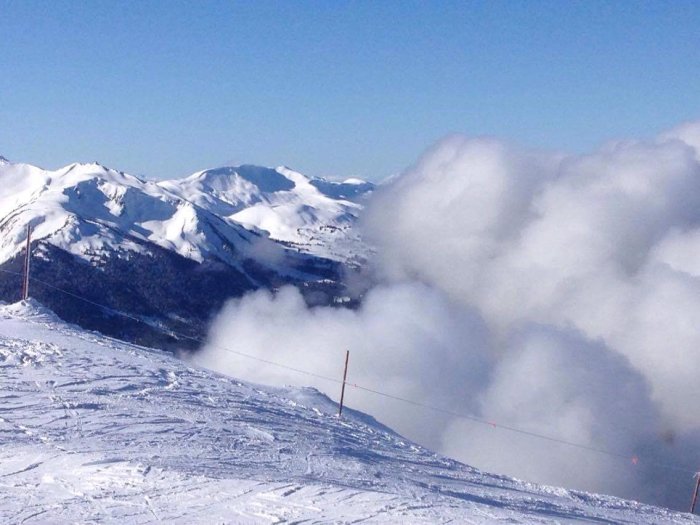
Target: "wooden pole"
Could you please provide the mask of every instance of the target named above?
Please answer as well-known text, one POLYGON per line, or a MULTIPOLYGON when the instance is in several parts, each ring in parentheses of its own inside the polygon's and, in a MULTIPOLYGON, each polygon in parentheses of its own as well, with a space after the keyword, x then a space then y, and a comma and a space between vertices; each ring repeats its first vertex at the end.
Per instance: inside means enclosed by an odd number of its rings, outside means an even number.
POLYGON ((346 356, 344 370, 343 380, 342 384, 340 401, 339 408, 338 417, 341 417, 343 408, 344 399, 344 395, 346 383, 348 366, 349 356, 349 350, 346 351, 346 356))
POLYGON ((29 275, 31 251, 31 227, 29 224, 27 227, 27 235, 25 255, 24 268, 23 274, 22 295, 22 300, 27 300, 29 296, 29 275))
POLYGON ((693 514, 695 509, 696 503, 698 498, 698 494, 700 487, 700 472, 698 472, 695 476, 696 482, 693 496, 691 504, 690 513, 693 514))

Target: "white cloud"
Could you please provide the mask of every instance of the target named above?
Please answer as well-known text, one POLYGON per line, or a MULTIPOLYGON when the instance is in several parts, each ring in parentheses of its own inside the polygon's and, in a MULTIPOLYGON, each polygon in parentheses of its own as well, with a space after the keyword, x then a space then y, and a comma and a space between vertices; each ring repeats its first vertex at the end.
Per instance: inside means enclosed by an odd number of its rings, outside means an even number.
MULTIPOLYGON (((320 379, 295 373, 225 351, 222 347, 232 349, 341 380, 346 348, 351 350, 348 381, 413 399, 442 406, 462 406, 466 409, 476 409, 475 395, 485 383, 488 373, 488 335, 482 320, 469 309, 451 302, 438 291, 416 283, 373 288, 357 311, 327 307, 307 308, 299 291, 292 287, 284 287, 276 295, 260 291, 229 303, 215 322, 210 335, 210 345, 193 357, 198 364, 249 380, 270 384, 313 385, 337 398, 341 386, 320 379)), ((384 399, 352 388, 348 393, 348 404, 377 416, 383 422, 423 442, 438 442, 446 418, 438 413, 417 419, 415 413, 384 399)))
POLYGON ((618 494, 640 499, 641 484, 631 460, 639 445, 658 429, 658 417, 644 379, 630 367, 626 360, 599 343, 590 342, 575 332, 554 330, 550 327, 528 326, 512 336, 496 368, 492 381, 480 396, 481 412, 496 422, 570 442, 583 444, 604 450, 628 452, 627 463, 605 455, 579 451, 569 446, 458 420, 451 422, 443 436, 443 451, 494 472, 507 472, 512 475, 538 482, 618 494))
MULTIPOLYGON (((420 442, 448 452, 471 464, 525 478, 681 505, 671 488, 677 479, 643 461, 682 462, 691 469, 700 464, 699 452, 690 446, 700 433, 700 387, 697 380, 700 358, 700 123, 687 123, 649 142, 617 141, 591 153, 577 156, 524 150, 496 140, 450 136, 426 152, 415 165, 376 192, 364 217, 365 234, 378 249, 373 273, 381 284, 368 292, 359 311, 306 307, 298 293, 285 288, 275 298, 263 291, 228 305, 215 325, 212 338, 268 359, 297 364, 322 374, 339 377, 344 349, 351 349, 351 381, 461 412, 475 411, 485 417, 599 448, 639 452, 641 465, 633 468, 604 456, 558 447, 452 418, 419 411, 354 391, 348 401, 420 442)), ((230 359, 212 346, 199 355, 200 362, 240 377, 272 383, 309 384, 308 378, 230 359)), ((332 394, 335 385, 316 384, 332 394)))

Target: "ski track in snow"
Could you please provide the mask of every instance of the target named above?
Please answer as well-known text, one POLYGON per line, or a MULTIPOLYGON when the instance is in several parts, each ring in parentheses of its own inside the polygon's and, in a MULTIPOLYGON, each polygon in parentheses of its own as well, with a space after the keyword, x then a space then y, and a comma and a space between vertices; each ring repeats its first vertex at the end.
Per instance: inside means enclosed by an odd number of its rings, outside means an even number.
POLYGON ((367 523, 700 523, 695 517, 616 498, 536 485, 485 473, 433 453, 372 422, 371 418, 350 410, 341 420, 336 417, 337 405, 313 389, 275 388, 251 384, 192 367, 163 352, 137 347, 65 324, 32 302, 0 307, 0 522, 5 523, 367 523))

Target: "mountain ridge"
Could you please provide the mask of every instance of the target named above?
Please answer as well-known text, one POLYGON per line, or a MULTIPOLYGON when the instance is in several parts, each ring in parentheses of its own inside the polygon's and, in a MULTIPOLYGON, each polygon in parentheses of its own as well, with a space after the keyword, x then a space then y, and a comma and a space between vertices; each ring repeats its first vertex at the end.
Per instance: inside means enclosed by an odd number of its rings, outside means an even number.
MULTIPOLYGON (((325 240, 323 229, 346 230, 347 225, 356 219, 361 206, 357 201, 374 189, 373 183, 347 183, 307 177, 286 167, 268 168, 250 165, 232 166, 203 170, 181 179, 150 181, 95 163, 74 163, 55 170, 47 170, 28 164, 15 164, 7 162, 3 167, 0 177, 5 186, 0 191, 0 201, 5 201, 5 206, 0 205, 0 217, 8 216, 8 199, 20 207, 42 198, 42 193, 58 190, 69 196, 80 197, 80 189, 91 192, 93 197, 113 206, 112 224, 123 226, 117 218, 123 217, 123 199, 137 191, 148 196, 153 207, 162 211, 162 204, 183 205, 178 201, 186 201, 225 220, 232 229, 240 226, 257 233, 267 234, 272 240, 288 244, 299 251, 336 260, 346 260, 350 255, 323 249, 329 244, 308 242, 319 237, 325 240), (30 187, 22 187, 20 180, 30 180, 30 187), (345 189, 354 187, 354 193, 345 189)), ((69 212, 82 217, 94 218, 101 210, 72 207, 69 212)), ((147 239, 167 248, 173 242, 164 242, 155 231, 147 239)), ((6 260, 13 250, 0 251, 0 262, 6 260)), ((57 198, 49 204, 55 205, 57 198)), ((102 214, 101 219, 108 219, 102 214)))

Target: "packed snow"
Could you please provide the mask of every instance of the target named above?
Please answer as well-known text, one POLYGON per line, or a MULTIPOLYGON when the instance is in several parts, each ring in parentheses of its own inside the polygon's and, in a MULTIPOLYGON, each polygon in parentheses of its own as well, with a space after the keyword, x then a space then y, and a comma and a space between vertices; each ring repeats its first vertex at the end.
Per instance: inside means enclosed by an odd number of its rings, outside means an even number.
POLYGON ((194 367, 163 352, 131 345, 68 325, 34 301, 0 307, 0 366, 3 378, 0 391, 0 522, 13 523, 107 522, 112 523, 355 523, 363 521, 375 523, 700 523, 692 516, 621 499, 531 484, 483 472, 435 454, 403 438, 366 415, 348 409, 338 419, 336 403, 313 389, 255 385, 194 367))

